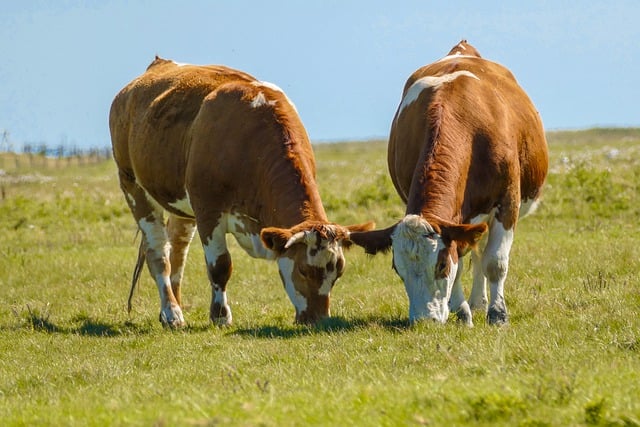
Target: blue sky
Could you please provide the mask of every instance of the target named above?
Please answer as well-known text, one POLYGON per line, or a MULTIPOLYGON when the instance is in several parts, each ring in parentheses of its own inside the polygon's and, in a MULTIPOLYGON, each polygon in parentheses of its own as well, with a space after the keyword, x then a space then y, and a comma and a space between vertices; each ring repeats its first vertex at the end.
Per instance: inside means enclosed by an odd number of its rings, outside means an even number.
POLYGON ((417 68, 443 56, 464 37, 485 57, 508 66, 537 106, 547 129, 571 129, 601 126, 640 126, 640 0, 580 1, 558 0, 524 1, 368 1, 254 0, 205 1, 123 0, 78 1, 0 0, 0 132, 8 131, 12 142, 17 148, 28 142, 96 147, 109 146, 108 113, 112 98, 125 84, 144 71, 156 54, 181 62, 229 65, 281 86, 296 105, 313 142, 386 137, 406 79, 417 68))

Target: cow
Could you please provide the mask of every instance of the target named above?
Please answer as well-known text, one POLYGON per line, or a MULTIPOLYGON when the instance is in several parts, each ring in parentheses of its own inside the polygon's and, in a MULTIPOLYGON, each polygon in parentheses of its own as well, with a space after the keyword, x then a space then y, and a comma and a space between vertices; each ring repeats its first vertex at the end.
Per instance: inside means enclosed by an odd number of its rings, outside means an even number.
POLYGON ((350 232, 372 230, 374 223, 345 226, 329 222, 322 204, 315 176, 315 160, 309 139, 294 105, 278 86, 259 80, 244 72, 218 65, 197 66, 156 57, 143 74, 132 81, 117 94, 111 106, 109 120, 113 150, 121 189, 142 235, 138 259, 132 281, 132 292, 145 260, 160 293, 160 320, 165 326, 178 327, 184 325, 181 297, 181 285, 188 248, 197 229, 202 244, 212 293, 209 318, 217 325, 229 325, 233 320, 225 289, 233 269, 225 234, 232 234, 243 249, 252 257, 276 260, 285 290, 294 306, 296 323, 313 323, 330 315, 330 291, 346 266, 342 248, 350 246, 350 232))
POLYGON ((503 290, 517 221, 534 210, 539 202, 548 167, 547 145, 541 120, 532 102, 508 69, 501 65, 483 58, 466 40, 461 40, 445 57, 414 72, 405 83, 401 101, 392 122, 388 146, 388 168, 395 188, 406 205, 405 217, 388 228, 351 234, 351 240, 371 254, 392 249, 393 267, 404 283, 409 301, 409 320, 430 319, 444 323, 453 312, 464 325, 473 326, 471 310, 485 310, 488 323, 498 325, 509 322, 503 290), (470 252, 473 266, 473 282, 470 298, 466 301, 461 282, 464 255, 470 252), (490 300, 487 299, 486 281, 490 285, 490 300))

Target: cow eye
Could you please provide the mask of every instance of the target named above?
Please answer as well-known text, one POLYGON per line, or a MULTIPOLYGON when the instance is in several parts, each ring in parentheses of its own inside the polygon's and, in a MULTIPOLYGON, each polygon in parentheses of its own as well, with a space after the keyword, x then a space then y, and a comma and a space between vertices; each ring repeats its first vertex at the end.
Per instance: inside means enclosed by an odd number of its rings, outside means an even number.
POLYGON ((423 234, 423 237, 433 240, 436 240, 436 233, 434 232, 429 232, 431 233, 427 233, 423 234))

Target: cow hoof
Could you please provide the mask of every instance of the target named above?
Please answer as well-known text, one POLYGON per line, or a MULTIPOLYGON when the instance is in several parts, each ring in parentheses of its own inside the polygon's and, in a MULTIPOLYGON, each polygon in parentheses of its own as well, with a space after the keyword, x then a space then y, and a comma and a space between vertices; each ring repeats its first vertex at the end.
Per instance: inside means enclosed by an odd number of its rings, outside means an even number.
POLYGON ((493 306, 488 309, 487 316, 487 320, 490 325, 494 325, 499 326, 504 325, 508 323, 508 317, 507 313, 506 308, 502 307, 497 307, 493 306))
POLYGON ((168 308, 164 309, 160 312, 159 319, 163 326, 171 328, 177 328, 184 327, 185 323, 182 312, 179 306, 173 306, 168 308))
POLYGON ((211 309, 210 315, 210 319, 212 323, 218 326, 230 326, 232 323, 232 316, 230 308, 228 305, 221 305, 217 303, 214 303, 211 309))
POLYGON ((472 314, 470 309, 468 303, 464 302, 456 312, 456 314, 458 321, 466 326, 471 327, 473 327, 472 314))
POLYGON ((485 299, 474 300, 470 298, 469 303, 471 310, 476 311, 481 311, 485 312, 487 311, 488 301, 485 299))

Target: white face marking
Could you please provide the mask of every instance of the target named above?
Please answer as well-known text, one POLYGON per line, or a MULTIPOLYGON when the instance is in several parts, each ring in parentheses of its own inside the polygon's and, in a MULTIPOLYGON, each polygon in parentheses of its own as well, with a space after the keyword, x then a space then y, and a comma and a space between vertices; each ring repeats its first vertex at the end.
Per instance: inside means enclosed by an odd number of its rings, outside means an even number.
POLYGON ((397 118, 401 114, 403 110, 417 99, 424 89, 431 88, 437 89, 442 85, 453 81, 461 76, 471 77, 479 81, 479 78, 474 74, 465 70, 462 70, 440 76, 429 76, 423 77, 414 82, 407 91, 403 98, 397 113, 397 118))
POLYGON ((194 213, 191 205, 190 200, 188 193, 187 193, 185 198, 168 204, 170 205, 170 206, 183 213, 190 216, 194 216, 194 213))
POLYGON ((186 63, 184 63, 173 61, 172 62, 179 67, 188 66, 192 64, 186 63))
POLYGON ((293 108, 297 113, 297 109, 295 105, 288 97, 284 91, 278 86, 272 83, 264 81, 255 81, 251 84, 258 87, 265 87, 278 92, 282 93, 287 101, 293 108))
POLYGON ((296 313, 303 313, 307 308, 308 304, 306 298, 300 293, 296 289, 292 278, 294 269, 294 262, 292 259, 285 257, 280 257, 277 262, 278 262, 279 269, 283 279, 286 291, 291 301, 296 309, 296 313))
POLYGON ((436 267, 439 253, 446 247, 440 235, 436 234, 426 220, 416 215, 408 215, 397 225, 392 237, 393 261, 397 272, 402 279, 409 299, 410 307, 409 316, 411 323, 420 318, 431 318, 442 323, 446 322, 449 313, 448 302, 457 272, 458 265, 449 256, 450 266, 448 277, 436 278, 436 267))
POLYGON ((307 261, 308 265, 320 268, 326 273, 322 284, 318 291, 319 295, 329 295, 334 283, 337 279, 338 274, 337 267, 337 260, 343 258, 343 254, 341 244, 336 240, 329 242, 323 240, 319 249, 316 245, 317 237, 316 233, 310 233, 305 239, 305 243, 307 247, 307 261), (330 271, 326 268, 329 263, 335 267, 333 271, 330 271))
POLYGON ((251 103, 251 107, 254 108, 258 108, 262 106, 268 105, 269 106, 273 106, 277 104, 277 101, 273 100, 267 100, 263 92, 259 92, 254 98, 251 103))
POLYGON ((246 231, 257 224, 258 221, 246 215, 235 213, 233 214, 228 214, 225 220, 227 224, 228 232, 232 233, 241 247, 251 256, 255 258, 269 259, 271 260, 276 258, 276 253, 266 248, 263 244, 258 233, 253 233, 246 231))

